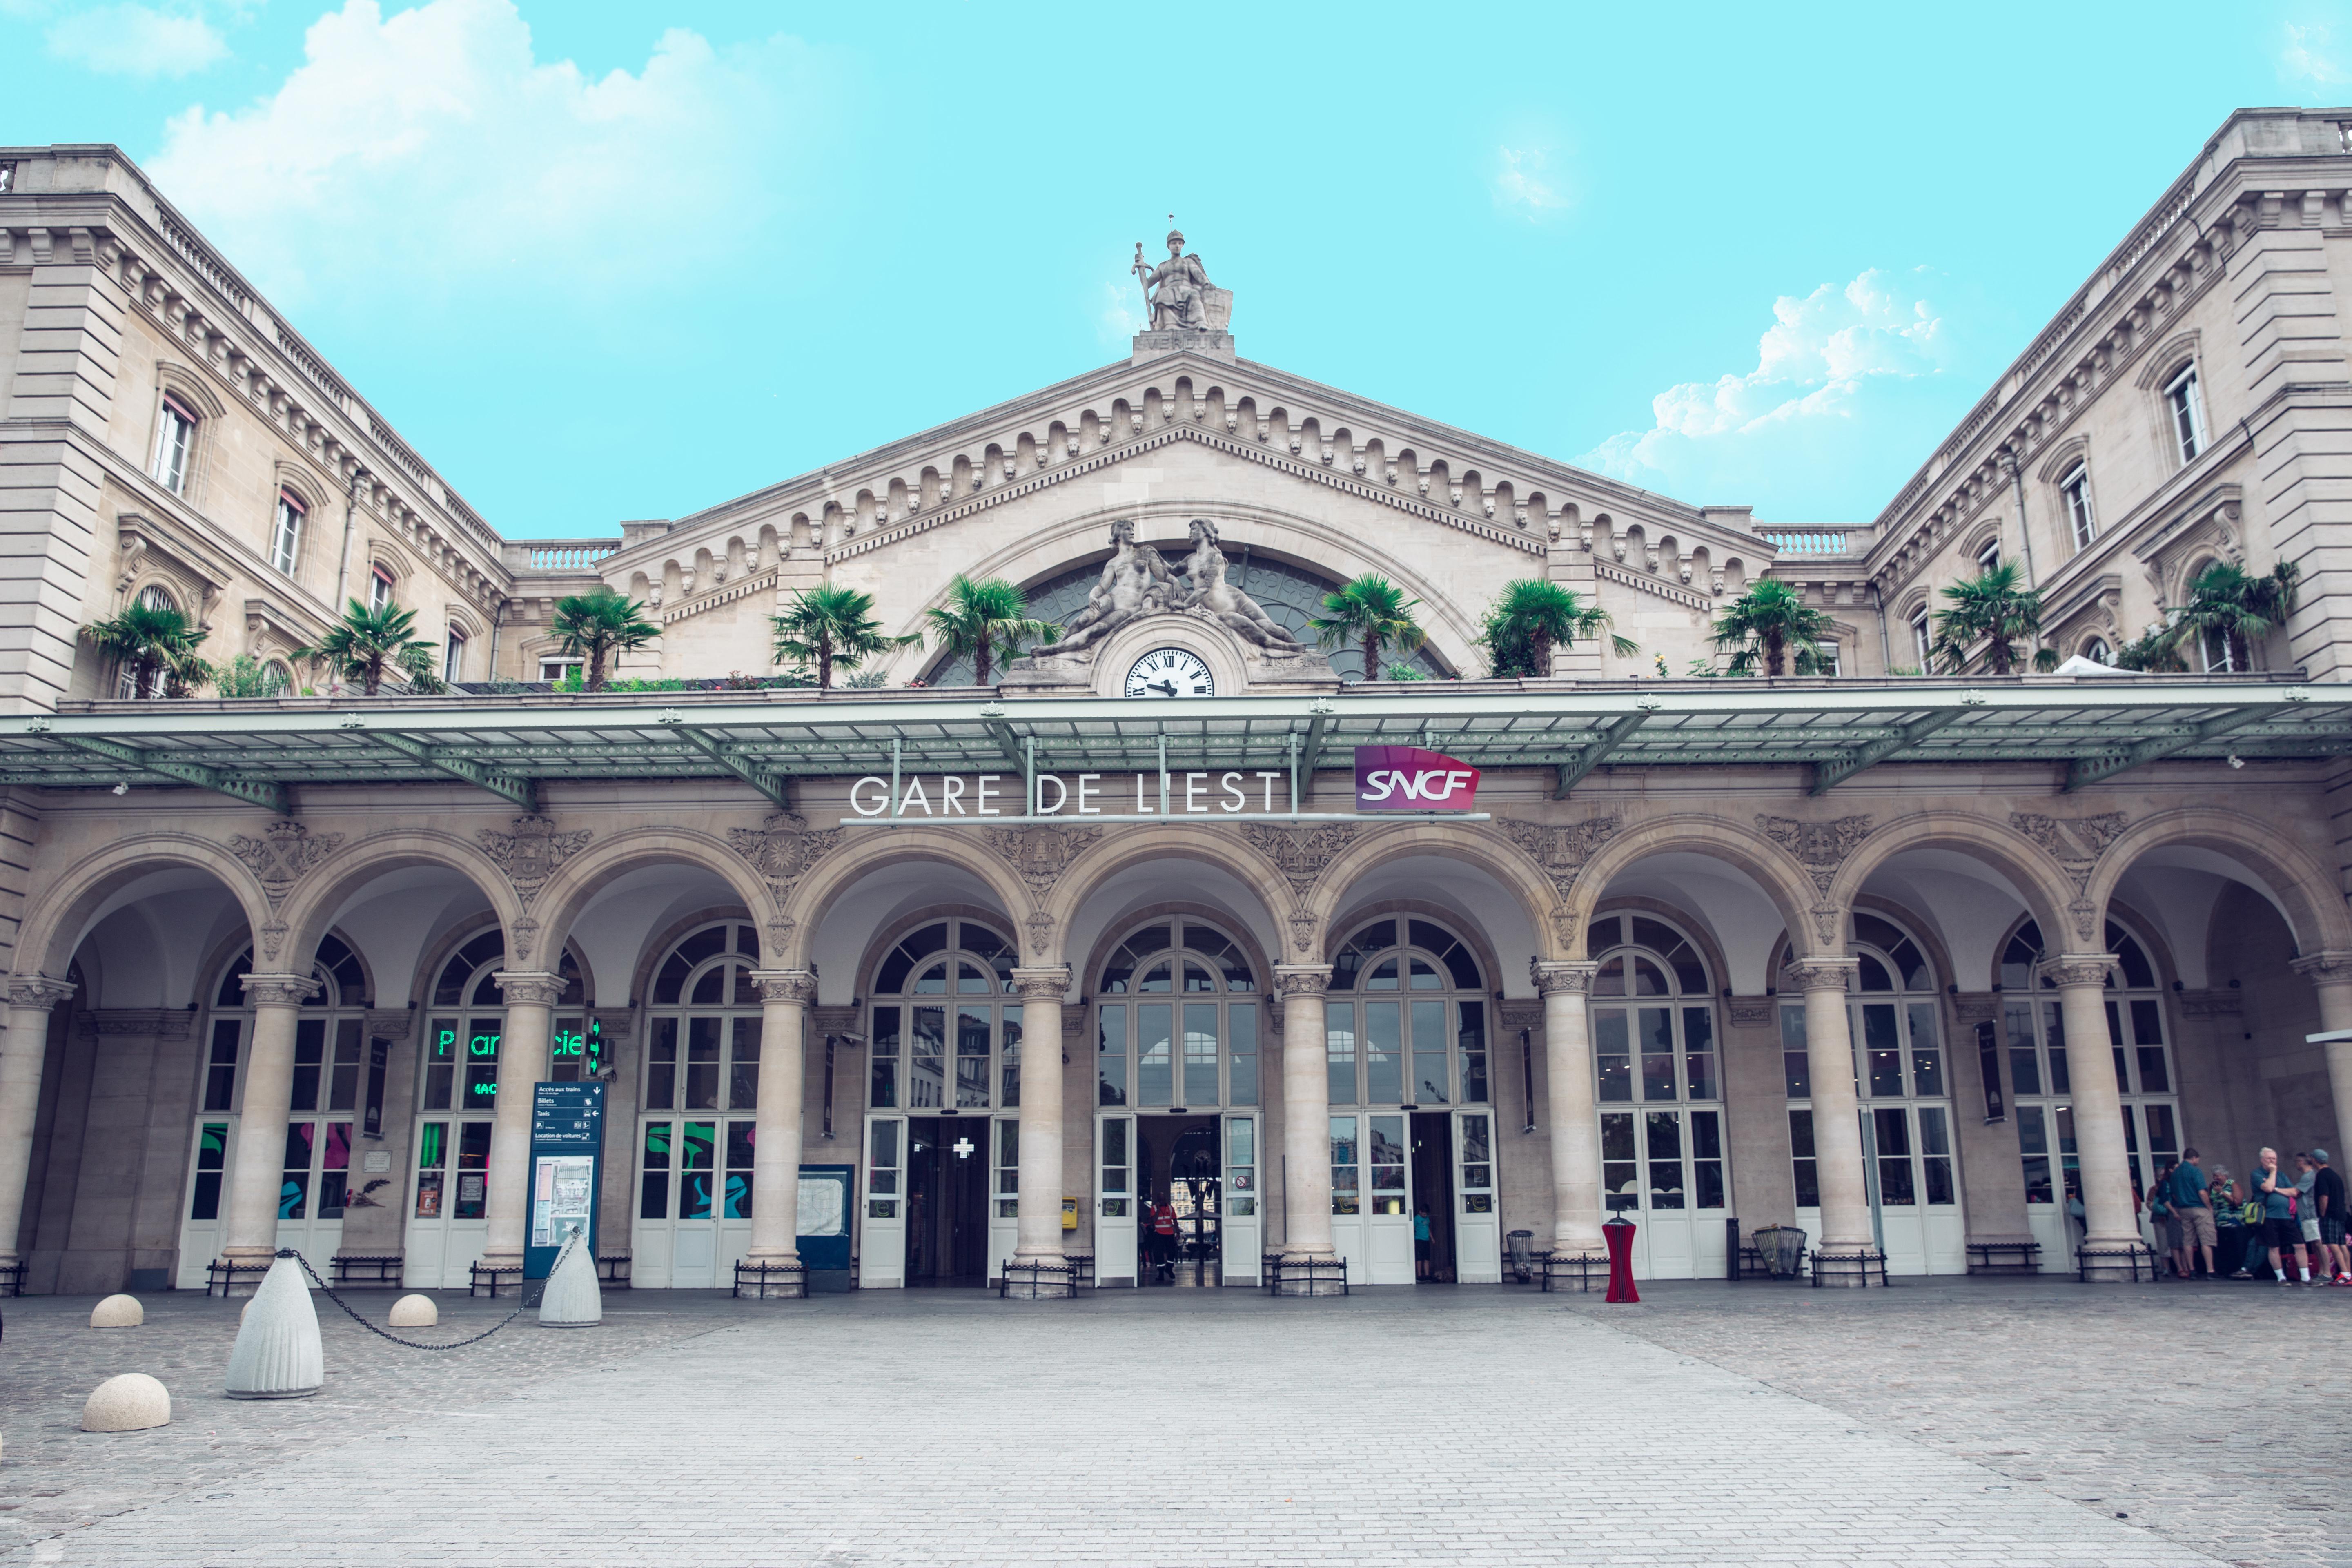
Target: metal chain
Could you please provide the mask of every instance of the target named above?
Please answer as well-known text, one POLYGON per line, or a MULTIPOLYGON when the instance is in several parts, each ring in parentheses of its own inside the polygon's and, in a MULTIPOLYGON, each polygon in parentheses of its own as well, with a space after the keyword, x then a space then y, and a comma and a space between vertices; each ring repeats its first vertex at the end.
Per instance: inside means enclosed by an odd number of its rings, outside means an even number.
MULTIPOLYGON (((281 1248, 275 1255, 279 1258, 290 1258, 299 1262, 314 1285, 357 1323, 380 1337, 404 1347, 427 1351, 448 1351, 480 1342, 509 1324, 527 1309, 520 1305, 509 1316, 481 1333, 467 1339, 443 1344, 432 1344, 404 1339, 373 1323, 355 1310, 320 1276, 306 1258, 296 1249, 281 1248)), ((557 1267, 578 1240, 577 1233, 567 1239, 556 1260, 557 1267)))

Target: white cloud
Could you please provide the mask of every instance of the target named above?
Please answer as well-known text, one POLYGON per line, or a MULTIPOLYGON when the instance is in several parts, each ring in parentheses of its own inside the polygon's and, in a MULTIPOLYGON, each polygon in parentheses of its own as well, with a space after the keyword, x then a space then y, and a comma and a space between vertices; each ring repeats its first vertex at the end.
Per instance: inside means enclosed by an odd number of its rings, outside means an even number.
POLYGON ((2284 26, 2285 43, 2279 57, 2282 72, 2287 79, 2320 87, 2342 84, 2351 79, 2327 52, 2332 43, 2331 29, 2325 24, 2316 22, 2303 26, 2290 23, 2284 26))
POLYGON ((754 230, 822 111, 820 75, 806 47, 789 37, 719 50, 690 30, 663 33, 643 68, 591 79, 570 61, 538 61, 528 27, 509 0, 436 0, 385 16, 375 0, 351 0, 307 30, 304 59, 273 92, 230 112, 194 107, 167 122, 163 150, 146 165, 163 188, 287 306, 323 288, 481 289, 494 280, 536 293, 643 280, 651 256, 706 267, 754 230))
POLYGON ((1134 335, 1143 331, 1147 323, 1139 288, 1130 281, 1127 286, 1107 282, 1101 285, 1101 307, 1097 318, 1097 335, 1104 343, 1124 347, 1134 335))
POLYGON ((1541 147, 1497 147, 1498 166, 1491 185, 1497 206, 1518 209, 1530 218, 1565 208, 1570 205, 1567 195, 1549 175, 1549 156, 1541 147))
MULTIPOLYGON (((1783 296, 1773 304, 1774 323, 1759 339, 1757 365, 1748 372, 1671 386, 1653 398, 1653 426, 1618 433, 1576 459, 1580 465, 1646 486, 1685 494, 1728 480, 1750 493, 1777 490, 1809 462, 1843 462, 1866 450, 1874 468, 1887 445, 1881 425, 1906 397, 1907 384, 1929 382, 1948 367, 1948 333, 1930 302, 1901 280, 1872 268, 1842 287, 1824 283, 1805 297, 1783 296)), ((1811 496, 1843 488, 1832 480, 1814 484, 1811 496)))
POLYGON ((230 51, 221 33, 202 14, 183 11, 166 14, 135 3, 99 6, 63 16, 47 28, 45 37, 51 55, 97 72, 146 79, 186 76, 227 58, 230 51))

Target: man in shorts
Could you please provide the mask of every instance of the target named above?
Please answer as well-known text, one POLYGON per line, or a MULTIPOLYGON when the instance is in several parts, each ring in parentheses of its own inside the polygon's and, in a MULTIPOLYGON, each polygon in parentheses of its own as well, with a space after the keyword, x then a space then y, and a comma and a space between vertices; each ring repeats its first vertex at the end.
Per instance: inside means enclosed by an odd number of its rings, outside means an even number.
POLYGON ((2183 1278, 2194 1277, 2194 1254, 2200 1249, 2207 1277, 2219 1278, 2213 1257, 2217 1239, 2215 1223, 2208 1197, 2209 1180, 2200 1164, 2199 1151, 2192 1147, 2185 1151, 2183 1163, 2173 1173, 2172 1211, 2181 1237, 2177 1258, 2183 1278))
POLYGON ((2310 1155, 2316 1168, 2314 1194, 2325 1266, 2333 1286, 2352 1287, 2352 1249, 2347 1248, 2345 1214, 2347 1189, 2343 1176, 2331 1166, 2327 1150, 2315 1149, 2310 1155))
MULTIPOLYGON (((2263 1246, 2267 1248, 2268 1260, 2282 1286, 2293 1287, 2297 1281, 2289 1274, 2290 1264, 2300 1268, 2301 1229, 2293 1214, 2294 1184, 2279 1170, 2277 1151, 2267 1146, 2260 1151, 2256 1166, 2249 1177, 2256 1197, 2263 1205, 2263 1246)), ((2306 1270, 2303 1283, 2311 1283, 2306 1270)))
POLYGON ((2296 1156, 2296 1193, 2295 1215, 2303 1241, 2303 1255, 2308 1260, 2305 1277, 2308 1284, 2322 1285, 2331 1277, 2326 1267, 2326 1257, 2321 1243, 2321 1233, 2314 1194, 2317 1167, 2310 1152, 2297 1152, 2296 1156))

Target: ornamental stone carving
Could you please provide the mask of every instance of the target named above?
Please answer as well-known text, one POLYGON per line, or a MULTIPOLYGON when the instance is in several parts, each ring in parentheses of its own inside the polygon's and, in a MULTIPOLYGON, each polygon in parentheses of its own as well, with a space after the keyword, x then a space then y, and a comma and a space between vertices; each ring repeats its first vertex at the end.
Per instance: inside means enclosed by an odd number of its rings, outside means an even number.
POLYGON ((2324 952, 2291 961, 2289 966, 2294 972, 2309 979, 2315 985, 2352 984, 2352 952, 2324 952))
POLYGON ((500 970, 491 975, 509 1005, 553 1006, 561 997, 566 983, 561 975, 541 972, 516 972, 500 970))
POLYGON ((530 815, 512 818, 512 832, 481 829, 476 835, 488 857, 506 876, 523 902, 528 904, 562 865, 586 846, 592 836, 591 830, 559 831, 551 816, 530 815))
POLYGON ((1496 1003, 1496 1015, 1501 1027, 1507 1031, 1531 1030, 1541 1026, 1543 1020, 1543 1005, 1539 999, 1506 999, 1496 1003))
POLYGON ((1271 859, 1296 896, 1303 900, 1331 860, 1347 848, 1360 829, 1356 824, 1332 823, 1294 826, 1244 823, 1239 828, 1245 841, 1271 859))
POLYGON ((768 815, 760 828, 730 828, 728 835, 730 847, 767 881, 779 900, 783 899, 804 875, 842 840, 844 829, 807 830, 804 820, 794 813, 780 812, 768 815))
POLYGON ((1538 994, 1548 996, 1557 994, 1588 995, 1599 964, 1590 961, 1549 961, 1538 958, 1530 958, 1530 973, 1538 994))
POLYGON ((2055 859, 2072 883, 2076 896, 2068 905, 2068 914, 2078 939, 2087 942, 2097 938, 2097 907, 2087 896, 2087 885, 2100 858, 2129 826, 2129 815, 2122 810, 2077 817, 2058 817, 2042 814, 2011 813, 2011 826, 2055 859))
POLYGON ((1621 830, 1621 817, 1611 814, 1564 826, 1507 818, 1499 819, 1496 825, 1512 843, 1535 860, 1552 883, 1558 896, 1565 900, 1579 872, 1594 853, 1621 830))
POLYGON ((144 1037, 173 1039, 185 1037, 191 1033, 194 1016, 185 1008, 97 1009, 78 1015, 78 1027, 85 1036, 144 1037))
POLYGON ((1282 997, 1314 995, 1320 996, 1326 993, 1333 970, 1331 965, 1275 965, 1274 974, 1276 993, 1282 997))
POLYGON ((257 933, 257 943, 262 962, 274 963, 289 930, 283 921, 271 919, 265 921, 257 933))
POLYGON ((1071 973, 1067 966, 1054 966, 1044 968, 1014 968, 1013 974, 1015 993, 1025 1002, 1060 1002, 1066 995, 1071 984, 1071 973))
POLYGON ((753 970, 749 976, 759 991, 763 1003, 794 1003, 805 1005, 814 1002, 817 994, 818 976, 811 970, 753 970))
POLYGON ((47 1010, 72 996, 76 989, 73 983, 40 975, 34 975, 9 981, 8 1001, 16 1008, 47 1010))
POLYGON ((1838 942, 1843 922, 1843 910, 1834 904, 1822 903, 1811 907, 1809 912, 1812 920, 1818 941, 1824 946, 1835 946, 1838 942))
POLYGON ((1302 954, 1314 952, 1322 927, 1321 919, 1311 912, 1301 910, 1289 917, 1292 947, 1302 954))
POLYGON ((1830 991, 1843 993, 1850 989, 1859 968, 1859 961, 1853 958, 1819 957, 1796 960, 1782 970, 1783 988, 1805 992, 1830 991))
POLYGON ((818 1034, 829 1038, 848 1042, 858 1042, 864 1039, 864 1016, 862 1007, 851 1006, 813 1006, 810 1013, 812 1026, 818 1034))
POLYGON ((514 921, 508 933, 513 957, 519 962, 527 963, 530 958, 541 927, 537 921, 527 916, 514 921))
POLYGON ((242 977, 241 983, 247 1002, 255 1006, 296 1006, 308 1000, 320 989, 320 982, 310 975, 249 973, 242 977))
POLYGON ((767 926, 768 955, 780 956, 788 951, 790 942, 798 923, 796 920, 786 917, 771 921, 767 926))
POLYGON ((341 834, 313 834, 304 824, 282 817, 269 823, 261 837, 234 836, 228 840, 230 852, 254 873, 274 909, 301 877, 341 847, 345 837, 341 834))
POLYGON ((1055 918, 1043 910, 1032 911, 1024 923, 1028 940, 1028 952, 1037 955, 1047 955, 1052 952, 1055 929, 1055 918))
POLYGON ((1730 1026, 1734 1027, 1764 1027, 1775 1023, 1778 1011, 1777 999, 1769 996, 1758 997, 1733 997, 1727 1005, 1730 1026))
POLYGON ((407 1039, 415 1016, 405 1008, 394 1010, 370 1011, 363 1019, 363 1032, 366 1038, 396 1043, 407 1039))
MULTIPOLYGON (((1834 881, 1839 869, 1869 833, 1873 819, 1869 815, 1848 816, 1825 822, 1811 822, 1759 814, 1755 819, 1759 830, 1770 840, 1790 853, 1808 872, 1820 893, 1827 894, 1834 881)), ((1833 941, 1834 929, 1822 940, 1833 941)))
POLYGON ((2002 1003, 2000 994, 1990 993, 1958 994, 1951 1000, 1955 1023, 1959 1026, 1971 1028, 1976 1025, 1996 1021, 2001 1011, 2002 1003))
POLYGON ((2064 954, 2043 962, 2037 966, 2037 976, 2050 980, 2059 989, 2088 987, 2104 989, 2113 960, 2111 954, 2064 954))
POLYGON ((1019 874, 1033 894, 1041 897, 1049 892, 1075 858, 1100 839, 1105 830, 1099 826, 1066 827, 1046 825, 986 829, 986 837, 991 845, 1019 874))
POLYGON ((2240 1016, 2243 1010, 2242 991, 2218 987, 2186 991, 2177 994, 2176 1001, 2184 1017, 2200 1020, 2240 1016))

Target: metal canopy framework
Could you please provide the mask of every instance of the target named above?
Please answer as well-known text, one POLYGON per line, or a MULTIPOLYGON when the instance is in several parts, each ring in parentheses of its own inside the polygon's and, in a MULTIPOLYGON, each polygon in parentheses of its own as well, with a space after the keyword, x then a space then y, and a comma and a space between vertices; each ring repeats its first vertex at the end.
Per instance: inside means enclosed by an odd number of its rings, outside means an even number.
POLYGON ((2253 676, 2059 680, 1743 681, 1386 684, 1332 696, 1255 696, 1148 703, 1087 697, 1001 700, 941 693, 743 693, 81 703, 58 714, 0 719, 0 784, 64 790, 188 784, 284 812, 289 790, 462 780, 534 810, 547 784, 575 781, 740 780, 782 805, 792 778, 869 776, 905 773, 1020 773, 1032 763, 1039 773, 1270 770, 1345 765, 1355 744, 1412 744, 1450 754, 1486 771, 1548 768, 1560 795, 1597 767, 1801 766, 1816 795, 1874 765, 2042 763, 2063 769, 2065 788, 2081 787, 2158 758, 2315 759, 2352 753, 2352 687, 2253 676))

